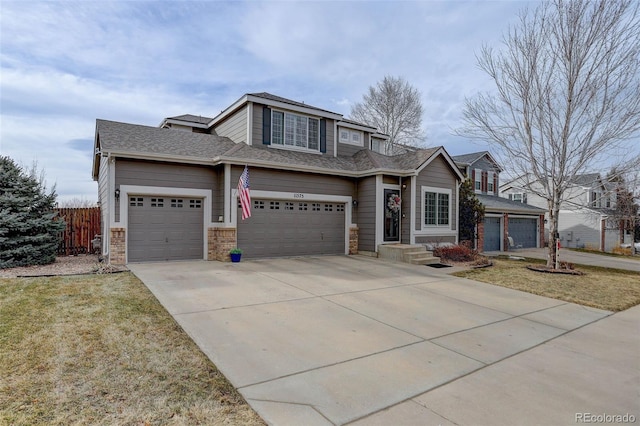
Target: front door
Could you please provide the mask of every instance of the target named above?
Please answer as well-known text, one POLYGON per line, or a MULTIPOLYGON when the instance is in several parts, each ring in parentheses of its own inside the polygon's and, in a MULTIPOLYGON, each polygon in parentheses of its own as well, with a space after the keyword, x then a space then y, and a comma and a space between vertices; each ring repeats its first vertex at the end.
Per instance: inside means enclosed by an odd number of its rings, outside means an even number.
POLYGON ((401 201, 399 191, 400 190, 384 189, 384 242, 400 242, 400 219, 401 201))

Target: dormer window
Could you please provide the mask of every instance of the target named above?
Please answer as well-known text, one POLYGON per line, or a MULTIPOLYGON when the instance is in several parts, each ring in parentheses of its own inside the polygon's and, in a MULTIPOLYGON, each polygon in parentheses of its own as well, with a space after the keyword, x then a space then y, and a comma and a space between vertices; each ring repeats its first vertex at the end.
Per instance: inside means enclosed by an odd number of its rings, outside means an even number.
POLYGON ((303 149, 314 151, 319 151, 320 141, 320 121, 317 119, 287 112, 273 110, 272 115, 272 126, 271 145, 303 149))
POLYGON ((515 201, 518 202, 525 204, 527 204, 527 194, 525 193, 510 193, 509 196, 509 200, 515 201))
POLYGON ((353 130, 340 127, 339 130, 339 142, 345 144, 360 146, 364 146, 364 139, 362 131, 353 130))

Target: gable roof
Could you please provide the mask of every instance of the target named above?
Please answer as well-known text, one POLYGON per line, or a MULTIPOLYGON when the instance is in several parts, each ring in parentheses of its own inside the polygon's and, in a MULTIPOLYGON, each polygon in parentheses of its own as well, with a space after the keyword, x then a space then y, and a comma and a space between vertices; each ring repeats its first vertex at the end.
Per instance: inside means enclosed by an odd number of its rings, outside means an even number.
MULTIPOLYGON (((96 120, 95 154, 93 174, 96 180, 99 166, 99 155, 112 155, 130 158, 212 165, 224 163, 243 164, 272 168, 303 171, 350 176, 360 176, 384 172, 406 175, 416 174, 419 168, 438 155, 443 155, 447 161, 453 164, 443 147, 419 150, 394 156, 387 156, 365 149, 359 151, 352 156, 328 156, 298 151, 249 146, 244 143, 235 143, 228 138, 215 135, 187 132, 168 128, 161 128, 102 120, 96 120)), ((453 172, 459 176, 459 171, 453 166, 453 172)))
POLYGON ((576 175, 571 182, 575 184, 580 186, 591 187, 595 183, 600 181, 601 177, 599 173, 590 173, 586 174, 576 175))
POLYGON ((501 172, 503 170, 498 163, 488 151, 482 151, 478 152, 453 156, 451 157, 457 164, 465 166, 471 166, 482 158, 486 156, 490 162, 492 162, 497 169, 501 172))
POLYGON ((181 115, 173 117, 169 117, 166 119, 188 122, 202 124, 207 124, 210 120, 211 122, 212 118, 208 117, 192 115, 193 114, 183 114, 185 115, 181 115))
POLYGON ((544 214, 546 210, 520 202, 507 199, 507 198, 496 196, 481 194, 476 194, 476 196, 481 203, 485 206, 485 210, 489 212, 498 211, 498 212, 517 213, 540 214, 544 214))
POLYGON ((258 93, 247 93, 211 120, 207 125, 210 127, 223 120, 248 103, 253 102, 266 105, 272 107, 284 109, 299 112, 306 114, 327 118, 339 121, 343 119, 342 115, 337 113, 296 101, 278 96, 265 92, 258 93))

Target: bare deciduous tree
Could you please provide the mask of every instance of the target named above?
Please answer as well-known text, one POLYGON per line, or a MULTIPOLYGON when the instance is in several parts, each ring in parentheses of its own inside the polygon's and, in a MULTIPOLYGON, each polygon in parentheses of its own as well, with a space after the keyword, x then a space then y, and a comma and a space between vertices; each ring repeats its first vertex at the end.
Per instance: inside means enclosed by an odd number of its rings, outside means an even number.
POLYGON ((377 128, 379 132, 389 135, 389 142, 385 148, 385 153, 390 154, 395 153, 398 144, 415 146, 422 142, 425 138, 422 126, 423 107, 420 98, 420 92, 401 77, 385 76, 382 81, 378 82, 376 87, 370 86, 367 94, 363 95, 363 101, 352 106, 350 114, 350 118, 377 128))
POLYGON ((568 187, 577 175, 590 171, 602 170, 602 166, 616 156, 625 156, 623 168, 639 167, 640 160, 631 148, 636 145, 631 139, 638 136, 640 128, 640 29, 638 3, 633 0, 555 0, 541 3, 533 12, 526 10, 521 14, 519 23, 508 30, 504 37, 504 50, 497 51, 485 45, 478 56, 479 67, 491 77, 497 88, 497 94, 482 94, 466 101, 463 126, 458 134, 487 141, 499 148, 498 156, 517 175, 523 176, 529 189, 548 201, 550 233, 548 266, 554 266, 556 258, 556 237, 559 210, 568 187))

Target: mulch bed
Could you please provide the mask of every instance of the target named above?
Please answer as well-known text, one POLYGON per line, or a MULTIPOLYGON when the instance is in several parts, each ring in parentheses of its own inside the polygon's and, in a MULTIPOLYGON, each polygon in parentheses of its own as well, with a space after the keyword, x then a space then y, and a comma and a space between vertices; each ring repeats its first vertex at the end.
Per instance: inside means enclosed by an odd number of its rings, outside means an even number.
POLYGON ((584 275, 585 273, 577 270, 567 269, 560 269, 550 268, 545 265, 526 265, 527 269, 538 272, 558 274, 573 275, 584 275))

